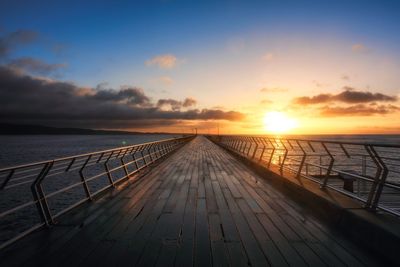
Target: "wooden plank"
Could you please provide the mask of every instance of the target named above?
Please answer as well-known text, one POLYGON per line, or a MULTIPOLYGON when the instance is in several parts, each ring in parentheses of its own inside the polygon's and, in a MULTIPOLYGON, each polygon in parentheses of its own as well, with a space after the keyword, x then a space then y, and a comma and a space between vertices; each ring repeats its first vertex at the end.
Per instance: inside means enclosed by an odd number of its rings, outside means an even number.
POLYGON ((190 188, 187 202, 185 208, 183 223, 180 234, 179 245, 175 262, 176 266, 192 266, 193 264, 194 252, 193 248, 195 239, 195 218, 196 212, 195 212, 197 204, 197 190, 194 188, 190 188))
POLYGON ((254 235, 261 247, 266 257, 271 265, 276 266, 288 266, 286 261, 280 252, 277 248, 272 240, 265 231, 255 215, 251 210, 245 201, 245 200, 241 199, 237 200, 238 204, 252 231, 254 235))
POLYGON ((209 225, 209 232, 211 244, 213 266, 228 266, 229 264, 229 254, 225 246, 224 240, 224 236, 222 232, 222 227, 220 219, 218 214, 210 214, 208 215, 209 225))
POLYGON ((233 219, 232 215, 229 210, 221 189, 220 185, 217 181, 213 181, 212 184, 215 195, 221 221, 222 229, 223 227, 224 238, 226 242, 239 241, 241 241, 239 234, 233 219))
POLYGON ((223 189, 222 191, 225 197, 234 220, 240 235, 240 237, 247 255, 252 266, 269 266, 270 264, 266 259, 255 237, 245 219, 241 213, 229 189, 223 189))
POLYGON ((211 257, 210 242, 208 230, 208 222, 207 218, 206 201, 202 198, 198 198, 197 203, 196 214, 196 218, 195 241, 196 239, 194 250, 194 262, 195 266, 207 266, 211 265, 211 257))

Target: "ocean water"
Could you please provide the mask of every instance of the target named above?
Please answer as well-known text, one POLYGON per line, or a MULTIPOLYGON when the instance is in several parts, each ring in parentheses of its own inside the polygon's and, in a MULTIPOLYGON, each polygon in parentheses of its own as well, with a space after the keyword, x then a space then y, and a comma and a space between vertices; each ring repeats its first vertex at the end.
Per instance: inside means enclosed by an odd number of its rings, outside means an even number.
POLYGON ((180 135, 156 134, 140 134, 136 135, 6 135, 0 136, 0 168, 18 165, 28 163, 81 154, 136 144, 171 138, 182 136, 180 135))

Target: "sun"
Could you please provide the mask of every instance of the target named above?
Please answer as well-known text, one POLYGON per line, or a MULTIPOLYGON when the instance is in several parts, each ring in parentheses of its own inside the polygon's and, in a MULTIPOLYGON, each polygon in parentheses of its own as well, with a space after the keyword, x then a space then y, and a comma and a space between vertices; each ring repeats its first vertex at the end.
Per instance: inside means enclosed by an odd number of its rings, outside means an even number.
POLYGON ((285 113, 276 111, 273 111, 266 113, 263 120, 265 130, 275 134, 279 134, 286 133, 292 130, 298 126, 298 124, 296 120, 288 117, 285 113))

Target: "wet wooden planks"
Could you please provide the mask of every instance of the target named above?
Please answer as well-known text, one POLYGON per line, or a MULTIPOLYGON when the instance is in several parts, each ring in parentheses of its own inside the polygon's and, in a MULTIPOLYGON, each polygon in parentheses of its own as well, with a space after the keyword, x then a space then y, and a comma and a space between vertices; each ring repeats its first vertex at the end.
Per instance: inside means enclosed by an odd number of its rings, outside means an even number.
POLYGON ((91 208, 89 216, 87 210, 81 210, 70 215, 70 224, 64 223, 31 236, 2 253, 0 262, 2 266, 14 265, 69 266, 243 266, 346 266, 367 266, 379 265, 377 260, 314 218, 298 204, 274 189, 227 153, 203 137, 198 137, 155 168, 138 182, 129 186, 124 190, 107 201, 92 204, 97 208, 91 208))

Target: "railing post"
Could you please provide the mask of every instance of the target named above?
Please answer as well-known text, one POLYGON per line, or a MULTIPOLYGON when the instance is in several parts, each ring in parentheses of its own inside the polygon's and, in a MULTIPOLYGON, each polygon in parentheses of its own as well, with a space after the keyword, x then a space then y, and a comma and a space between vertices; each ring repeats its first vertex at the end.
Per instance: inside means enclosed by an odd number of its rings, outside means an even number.
POLYGON ((39 174, 31 186, 31 190, 38 209, 40 215, 42 219, 47 226, 53 223, 54 223, 50 211, 45 195, 42 188, 41 183, 48 173, 52 167, 54 163, 55 162, 47 162, 44 166, 39 174))
POLYGON ((145 148, 144 146, 140 152, 142 156, 142 160, 144 161, 144 165, 147 166, 148 166, 146 159, 143 153, 143 150, 144 152, 146 145, 145 148))
POLYGON ((238 148, 238 152, 241 153, 243 145, 243 143, 244 143, 242 138, 240 136, 239 138, 240 146, 238 148))
POLYGON ((137 171, 139 168, 139 166, 135 155, 140 148, 140 146, 138 147, 134 150, 132 154, 132 158, 134 162, 136 169, 137 171))
POLYGON ((83 173, 83 169, 85 168, 92 156, 93 155, 89 155, 85 162, 80 169, 79 172, 84 189, 85 192, 87 197, 91 200, 92 200, 91 194, 87 183, 85 177, 83 173))
POLYGON ((265 140, 261 137, 260 139, 263 145, 263 148, 259 158, 259 161, 262 162, 263 156, 266 148, 266 144, 265 140))
POLYGON ((285 150, 285 151, 282 162, 280 167, 280 171, 281 173, 283 172, 284 164, 286 160, 288 154, 288 150, 284 143, 283 144, 282 139, 280 139, 280 143, 281 143, 285 150))
POLYGON ((129 174, 129 172, 127 168, 126 164, 124 160, 124 156, 120 158, 121 166, 122 164, 125 173, 125 177, 128 178, 129 174))
POLYGON ((383 170, 382 174, 379 180, 379 181, 373 202, 372 201, 371 209, 375 211, 379 203, 379 200, 381 196, 386 179, 388 175, 388 169, 386 165, 380 156, 375 149, 374 146, 370 146, 371 150, 375 155, 378 162, 383 170))
POLYGON ((241 151, 240 152, 244 154, 245 154, 245 150, 247 147, 247 142, 245 137, 242 137, 243 142, 244 146, 241 146, 241 151))
POLYGON ((152 164, 154 161, 151 150, 153 148, 153 144, 150 144, 147 150, 148 152, 148 153, 149 156, 152 164))
POLYGON ((15 169, 12 169, 9 173, 0 187, 0 190, 4 189, 7 184, 13 175, 15 171, 15 169))
POLYGON ((254 159, 256 155, 257 149, 258 151, 258 142, 256 138, 257 137, 252 137, 253 140, 255 144, 255 148, 252 156, 252 159, 254 159))
POLYGON ((112 174, 111 174, 108 166, 108 162, 112 156, 114 152, 113 150, 112 152, 109 157, 108 157, 104 163, 105 171, 106 169, 107 176, 111 185, 114 187, 115 187, 114 180, 113 182, 112 174))
POLYGON ((248 157, 251 149, 251 148, 253 145, 252 139, 250 137, 246 137, 246 138, 249 142, 250 145, 247 151, 247 155, 248 157))
POLYGON ((365 176, 366 176, 366 171, 367 169, 366 166, 367 168, 366 163, 366 156, 364 155, 362 155, 362 175, 365 176))
MULTIPOLYGON (((325 188, 328 182, 328 180, 334 164, 334 160, 335 160, 333 156, 330 152, 328 148, 323 141, 321 144, 327 153, 330 158, 330 162, 324 179, 323 184, 322 183, 321 188, 325 188)), ((320 164, 320 169, 322 165, 323 164, 320 164)))
POLYGON ((272 149, 268 163, 268 167, 269 169, 272 162, 272 160, 274 156, 274 154, 276 149, 275 146, 269 138, 268 139, 268 143, 269 141, 272 147, 273 147, 272 149))
MULTIPOLYGON (((299 141, 297 139, 296 141, 297 145, 298 145, 302 152, 303 153, 301 161, 296 178, 299 178, 301 174, 302 169, 306 159, 307 154, 306 153, 306 152, 299 141)), ((288 142, 290 143, 289 139, 288 142)))
POLYGON ((241 143, 241 141, 239 137, 235 137, 236 139, 236 144, 234 148, 234 150, 235 150, 239 151, 239 147, 241 143))
POLYGON ((157 161, 161 156, 160 151, 160 144, 156 144, 158 143, 154 144, 154 154, 156 158, 157 161))
POLYGON ((367 208, 371 208, 372 202, 374 198, 375 192, 376 194, 376 189, 378 185, 379 181, 379 177, 380 177, 382 172, 382 168, 375 156, 374 150, 372 150, 370 145, 366 145, 364 146, 366 150, 375 164, 377 168, 377 170, 375 176, 374 181, 370 189, 370 190, 367 201, 366 202, 366 206, 367 208))

